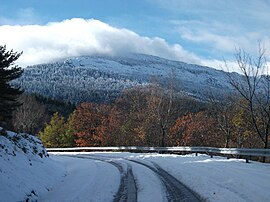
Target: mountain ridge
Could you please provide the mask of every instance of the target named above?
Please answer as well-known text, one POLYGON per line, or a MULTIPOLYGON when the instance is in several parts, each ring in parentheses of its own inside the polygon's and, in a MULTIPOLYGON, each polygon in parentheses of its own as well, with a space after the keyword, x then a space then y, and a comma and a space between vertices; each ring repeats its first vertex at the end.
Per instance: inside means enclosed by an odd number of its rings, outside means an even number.
POLYGON ((179 91, 200 99, 206 99, 210 94, 220 98, 233 91, 225 72, 209 67, 186 63, 178 61, 169 60, 155 56, 140 54, 127 54, 122 56, 103 56, 99 55, 91 56, 82 56, 63 59, 55 62, 30 66, 26 68, 21 78, 17 79, 14 84, 23 88, 27 93, 34 93, 53 98, 78 103, 87 101, 108 102, 116 98, 123 89, 131 88, 135 86, 144 86, 150 83, 152 78, 156 76, 163 87, 169 76, 173 71, 178 84, 178 92, 179 91))

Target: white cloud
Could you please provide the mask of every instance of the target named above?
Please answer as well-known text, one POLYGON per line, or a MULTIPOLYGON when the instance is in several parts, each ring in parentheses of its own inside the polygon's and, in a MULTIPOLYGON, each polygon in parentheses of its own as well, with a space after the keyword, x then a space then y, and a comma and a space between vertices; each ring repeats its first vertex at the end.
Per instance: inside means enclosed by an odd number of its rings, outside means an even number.
POLYGON ((181 21, 170 21, 176 28, 182 39, 194 43, 198 46, 205 46, 212 50, 214 56, 215 54, 217 57, 219 52, 224 56, 229 54, 232 55, 235 53, 235 49, 240 48, 245 50, 253 54, 257 54, 257 48, 259 43, 264 44, 267 46, 269 45, 268 39, 270 35, 264 31, 260 30, 254 31, 248 30, 243 27, 230 24, 230 25, 215 21, 208 22, 198 21, 188 21, 185 20, 181 21))
POLYGON ((84 55, 99 54, 106 54, 113 55, 122 54, 130 52, 150 54, 171 59, 200 64, 201 60, 196 55, 185 50, 181 45, 177 44, 169 45, 164 39, 156 38, 143 37, 129 30, 116 28, 97 20, 91 19, 87 20, 76 18, 59 22, 54 22, 43 25, 8 25, 0 26, 0 44, 2 45, 6 44, 8 49, 13 49, 16 51, 24 51, 23 55, 19 58, 18 62, 22 67, 29 65, 48 62, 62 58, 84 55))
MULTIPOLYGON (((6 44, 8 50, 13 49, 18 52, 23 51, 23 55, 18 59, 18 64, 23 67, 30 65, 44 63, 64 58, 75 56, 100 54, 111 55, 122 55, 131 52, 155 55, 169 59, 176 60, 208 66, 224 70, 224 61, 218 58, 206 59, 186 50, 179 44, 168 44, 164 39, 156 37, 152 38, 141 36, 130 30, 113 27, 98 20, 91 19, 87 20, 77 18, 58 22, 52 22, 45 25, 8 25, 0 26, 0 45, 6 44)), ((186 40, 202 44, 206 43, 214 47, 213 51, 220 50, 221 54, 225 51, 231 52, 232 57, 235 51, 236 43, 244 45, 240 47, 246 50, 255 50, 254 47, 258 42, 244 40, 236 37, 222 36, 202 30, 200 32, 196 29, 183 28, 189 21, 178 21, 173 23, 178 26, 182 25, 181 34, 186 40), (247 45, 249 41, 253 47, 247 45)), ((231 68, 230 71, 239 71, 235 62, 230 57, 228 63, 231 68)), ((269 56, 270 38, 265 36, 264 40, 267 53, 268 58, 269 56)), ((203 22, 193 21, 196 27, 204 26, 203 22)), ((249 39, 258 37, 255 33, 253 37, 251 34, 249 39)), ((31 14, 31 9, 24 12, 31 14)))
POLYGON ((236 39, 232 37, 228 36, 224 36, 211 33, 204 31, 200 31, 197 33, 192 32, 188 30, 181 32, 181 37, 184 39, 194 42, 204 43, 205 44, 209 44, 216 49, 228 52, 233 52, 237 44, 239 44, 239 40, 238 42, 235 41, 236 39))
POLYGON ((210 67, 215 67, 216 69, 225 71, 230 72, 236 72, 242 74, 242 73, 237 64, 237 62, 230 60, 226 61, 226 62, 223 60, 211 59, 213 60, 206 59, 202 61, 202 65, 210 67))
MULTIPOLYGON (((206 57, 211 57, 220 58, 235 54, 235 48, 241 48, 254 55, 256 55, 259 42, 265 45, 267 49, 270 49, 270 42, 269 44, 270 32, 269 20, 270 16, 270 2, 263 0, 237 0, 239 1, 232 0, 222 1, 210 0, 198 1, 200 0, 189 1, 185 0, 181 1, 177 0, 147 0, 174 14, 175 17, 169 21, 173 25, 180 35, 180 40, 182 40, 189 43, 191 47, 196 47, 192 50, 205 50, 202 54, 206 57)), ((267 54, 270 56, 268 50, 267 54)))

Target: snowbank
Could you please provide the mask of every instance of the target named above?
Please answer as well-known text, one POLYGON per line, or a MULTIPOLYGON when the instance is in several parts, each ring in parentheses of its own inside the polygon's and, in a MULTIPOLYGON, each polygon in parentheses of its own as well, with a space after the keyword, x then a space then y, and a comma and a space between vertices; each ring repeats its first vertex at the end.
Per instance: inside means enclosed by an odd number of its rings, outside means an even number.
POLYGON ((49 191, 52 185, 56 182, 60 180, 65 173, 65 168, 60 164, 50 159, 40 140, 36 137, 31 135, 22 133, 18 134, 13 132, 7 131, 0 127, 0 198, 6 202, 13 201, 34 201, 41 193, 49 191))

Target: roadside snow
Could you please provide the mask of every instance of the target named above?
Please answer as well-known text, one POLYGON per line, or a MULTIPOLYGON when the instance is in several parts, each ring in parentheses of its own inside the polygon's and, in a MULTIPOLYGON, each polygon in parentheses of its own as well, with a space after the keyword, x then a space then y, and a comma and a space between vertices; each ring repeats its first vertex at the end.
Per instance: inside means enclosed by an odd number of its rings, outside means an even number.
POLYGON ((0 126, 0 197, 0 201, 8 202, 33 200, 37 199, 40 194, 46 192, 55 183, 60 180, 65 171, 62 165, 53 161, 48 157, 47 153, 39 139, 33 136, 26 134, 15 134, 17 133, 3 130, 0 126))

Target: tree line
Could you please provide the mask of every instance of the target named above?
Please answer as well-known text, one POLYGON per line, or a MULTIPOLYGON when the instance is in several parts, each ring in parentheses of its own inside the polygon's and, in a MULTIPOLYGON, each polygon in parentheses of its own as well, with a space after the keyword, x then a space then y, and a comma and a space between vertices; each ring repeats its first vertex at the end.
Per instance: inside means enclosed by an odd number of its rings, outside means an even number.
POLYGON ((259 148, 263 147, 263 143, 257 135, 256 135, 246 111, 241 106, 245 100, 230 98, 222 103, 216 102, 203 103, 199 101, 189 97, 176 98, 171 101, 167 94, 161 93, 162 89, 158 86, 153 85, 143 88, 135 88, 130 90, 126 90, 113 104, 80 103, 66 121, 59 113, 55 113, 52 118, 46 125, 43 131, 38 134, 44 144, 48 147, 101 146, 201 146, 224 147, 253 148, 259 148))

